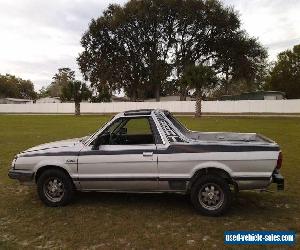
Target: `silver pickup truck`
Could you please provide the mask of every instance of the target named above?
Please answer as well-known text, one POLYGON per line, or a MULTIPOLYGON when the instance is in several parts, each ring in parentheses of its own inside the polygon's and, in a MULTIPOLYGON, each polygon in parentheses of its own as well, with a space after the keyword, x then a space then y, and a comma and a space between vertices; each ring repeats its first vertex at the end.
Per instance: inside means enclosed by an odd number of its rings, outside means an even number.
POLYGON ((10 178, 17 179, 22 183, 36 184, 39 196, 44 203, 49 206, 62 206, 70 202, 75 190, 82 191, 137 192, 164 192, 188 194, 196 209, 206 215, 219 215, 225 212, 231 204, 232 191, 259 189, 266 189, 272 182, 277 183, 278 190, 284 190, 284 179, 279 173, 282 161, 282 156, 279 146, 271 140, 263 136, 253 133, 196 132, 186 129, 170 112, 163 110, 133 110, 118 114, 92 135, 78 139, 66 140, 40 145, 24 151, 15 156, 9 174, 10 178))

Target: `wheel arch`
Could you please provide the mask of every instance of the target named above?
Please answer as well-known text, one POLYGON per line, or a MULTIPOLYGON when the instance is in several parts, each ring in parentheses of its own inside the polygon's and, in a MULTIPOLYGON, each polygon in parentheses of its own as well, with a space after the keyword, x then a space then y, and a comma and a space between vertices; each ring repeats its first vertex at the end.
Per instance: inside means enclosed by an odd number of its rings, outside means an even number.
POLYGON ((69 172, 64 168, 60 166, 54 165, 46 165, 39 167, 36 171, 34 177, 35 182, 36 184, 39 177, 40 177, 42 173, 49 169, 55 169, 59 170, 63 172, 72 180, 72 179, 69 172))
POLYGON ((198 179, 200 177, 204 175, 215 175, 220 177, 226 180, 227 183, 234 186, 234 188, 236 188, 236 184, 230 174, 230 173, 231 172, 226 169, 215 166, 206 166, 196 170, 193 174, 190 180, 188 187, 188 191, 190 191, 193 185, 198 179))

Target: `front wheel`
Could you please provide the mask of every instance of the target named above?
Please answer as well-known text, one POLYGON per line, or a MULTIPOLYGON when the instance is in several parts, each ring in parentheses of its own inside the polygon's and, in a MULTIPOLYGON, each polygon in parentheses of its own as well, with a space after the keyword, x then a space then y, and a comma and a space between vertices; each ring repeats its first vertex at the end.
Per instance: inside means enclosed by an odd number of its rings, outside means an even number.
POLYGON ((57 169, 49 169, 44 172, 40 176, 37 181, 37 187, 39 196, 43 203, 51 207, 63 206, 69 203, 73 195, 74 190, 73 189, 73 185, 72 181, 69 176, 62 171, 57 169))
POLYGON ((191 200, 196 210, 200 212, 205 215, 218 216, 224 213, 230 206, 232 197, 229 185, 224 179, 218 176, 210 175, 204 175, 197 180, 192 187, 191 192, 191 200))

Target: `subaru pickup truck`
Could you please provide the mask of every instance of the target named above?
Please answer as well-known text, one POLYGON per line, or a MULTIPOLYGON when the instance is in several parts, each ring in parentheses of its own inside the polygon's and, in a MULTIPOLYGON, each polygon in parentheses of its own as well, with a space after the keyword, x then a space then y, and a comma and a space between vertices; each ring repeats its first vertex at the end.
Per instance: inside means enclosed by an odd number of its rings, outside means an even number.
POLYGON ((265 189, 272 183, 276 183, 278 190, 284 190, 284 179, 279 172, 282 162, 282 154, 278 145, 273 141, 261 135, 254 133, 209 132, 198 132, 189 130, 184 126, 169 112, 165 110, 133 110, 120 113, 115 116, 106 124, 93 134, 86 137, 49 143, 33 147, 16 155, 8 174, 10 178, 17 179, 22 183, 36 185, 39 197, 48 206, 62 206, 69 203, 75 191, 130 192, 145 193, 149 192, 166 193, 179 193, 189 195, 194 206, 202 214, 216 216, 225 212, 231 204, 232 193, 241 190, 265 189))

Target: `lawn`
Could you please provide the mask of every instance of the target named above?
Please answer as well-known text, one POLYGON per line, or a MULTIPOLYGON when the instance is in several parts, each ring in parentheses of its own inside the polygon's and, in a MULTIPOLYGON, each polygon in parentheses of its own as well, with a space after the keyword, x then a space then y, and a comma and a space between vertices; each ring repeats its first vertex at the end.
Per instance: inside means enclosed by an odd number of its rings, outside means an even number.
POLYGON ((103 116, 86 116, 76 117, 72 116, 36 115, 0 115, 0 249, 41 248, 74 249, 176 249, 196 248, 201 249, 223 249, 223 234, 225 230, 293 230, 300 232, 300 118, 234 118, 208 117, 197 119, 190 117, 180 117, 181 121, 193 130, 206 131, 227 131, 256 132, 261 133, 277 141, 282 148, 284 157, 282 172, 286 180, 286 191, 277 193, 275 187, 270 187, 271 192, 242 192, 234 199, 232 209, 223 217, 214 218, 201 216, 194 211, 187 197, 181 195, 84 193, 77 195, 71 205, 61 208, 49 208, 44 206, 37 197, 35 187, 20 186, 18 182, 11 180, 6 176, 12 159, 16 153, 34 145, 61 139, 84 136, 94 131, 110 118, 103 116))

